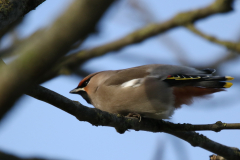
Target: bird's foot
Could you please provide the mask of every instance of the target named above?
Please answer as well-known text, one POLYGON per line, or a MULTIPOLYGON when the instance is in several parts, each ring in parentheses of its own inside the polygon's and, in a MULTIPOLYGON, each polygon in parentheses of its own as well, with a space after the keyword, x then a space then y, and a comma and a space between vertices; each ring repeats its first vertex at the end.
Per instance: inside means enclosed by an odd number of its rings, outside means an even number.
POLYGON ((79 105, 80 104, 82 104, 78 101, 71 101, 79 105))
POLYGON ((125 117, 134 117, 140 120, 138 121, 141 122, 141 115, 137 113, 130 113, 125 117))

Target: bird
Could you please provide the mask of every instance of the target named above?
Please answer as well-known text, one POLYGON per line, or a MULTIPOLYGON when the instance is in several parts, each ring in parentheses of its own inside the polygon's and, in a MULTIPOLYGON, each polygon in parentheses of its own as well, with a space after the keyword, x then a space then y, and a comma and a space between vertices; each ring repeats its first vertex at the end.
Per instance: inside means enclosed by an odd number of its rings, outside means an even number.
POLYGON ((208 68, 200 70, 191 67, 162 64, 151 64, 120 70, 110 70, 93 73, 82 79, 76 88, 70 91, 70 93, 80 95, 90 104, 99 109, 110 113, 119 114, 124 116, 141 118, 142 117, 156 119, 158 120, 171 118, 175 110, 181 108, 182 105, 188 105, 192 104, 195 98, 208 98, 212 93, 219 92, 231 87, 233 83, 227 82, 235 78, 228 76, 214 76, 215 69, 208 68))

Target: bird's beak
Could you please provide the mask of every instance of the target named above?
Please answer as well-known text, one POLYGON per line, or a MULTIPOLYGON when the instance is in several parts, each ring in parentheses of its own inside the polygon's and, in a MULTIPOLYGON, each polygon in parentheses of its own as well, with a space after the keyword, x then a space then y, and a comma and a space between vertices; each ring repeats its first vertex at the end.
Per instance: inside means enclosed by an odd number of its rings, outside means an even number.
POLYGON ((85 91, 85 89, 83 88, 76 88, 72 90, 68 93, 75 94, 77 94, 81 91, 85 91))

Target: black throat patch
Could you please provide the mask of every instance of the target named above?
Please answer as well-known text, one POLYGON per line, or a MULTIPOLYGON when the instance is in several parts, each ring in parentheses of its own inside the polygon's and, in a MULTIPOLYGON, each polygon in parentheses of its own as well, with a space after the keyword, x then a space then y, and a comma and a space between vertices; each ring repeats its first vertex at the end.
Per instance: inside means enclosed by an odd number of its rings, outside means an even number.
POLYGON ((86 103, 92 104, 91 101, 90 97, 88 95, 85 91, 82 91, 78 93, 88 102, 86 103))

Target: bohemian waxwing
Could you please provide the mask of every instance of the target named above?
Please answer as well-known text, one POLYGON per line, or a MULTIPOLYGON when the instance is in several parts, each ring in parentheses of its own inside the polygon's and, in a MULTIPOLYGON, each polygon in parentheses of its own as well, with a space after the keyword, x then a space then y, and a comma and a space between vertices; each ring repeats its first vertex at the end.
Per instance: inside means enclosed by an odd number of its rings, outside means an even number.
POLYGON ((211 76, 216 71, 213 69, 198 70, 193 68, 181 66, 153 64, 151 65, 147 65, 121 70, 112 70, 99 72, 91 74, 84 78, 75 89, 71 90, 70 93, 79 94, 89 103, 98 109, 112 113, 115 113, 123 115, 134 114, 149 118, 160 119, 165 119, 170 118, 176 108, 180 108, 182 104, 188 105, 192 103, 194 97, 198 97, 203 98, 215 92, 224 91, 224 88, 228 88, 232 86, 232 83, 222 81, 233 80, 233 78, 229 76, 222 77, 218 76, 211 76))

